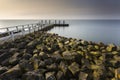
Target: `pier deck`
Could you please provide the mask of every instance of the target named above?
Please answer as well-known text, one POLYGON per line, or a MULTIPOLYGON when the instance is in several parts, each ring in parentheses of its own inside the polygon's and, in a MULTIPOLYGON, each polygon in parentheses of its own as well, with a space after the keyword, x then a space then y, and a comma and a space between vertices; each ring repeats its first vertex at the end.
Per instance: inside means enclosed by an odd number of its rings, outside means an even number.
POLYGON ((29 24, 14 26, 12 27, 0 28, 0 30, 4 30, 4 32, 0 33, 0 42, 4 41, 13 40, 17 37, 26 35, 27 34, 32 33, 36 31, 46 31, 50 30, 56 26, 57 28, 57 26, 61 27, 65 27, 70 25, 68 23, 67 25, 63 19, 63 21, 59 20, 60 21, 55 20, 54 23, 52 20, 52 23, 49 19, 48 21, 46 20, 44 21, 42 20, 37 23, 29 24))

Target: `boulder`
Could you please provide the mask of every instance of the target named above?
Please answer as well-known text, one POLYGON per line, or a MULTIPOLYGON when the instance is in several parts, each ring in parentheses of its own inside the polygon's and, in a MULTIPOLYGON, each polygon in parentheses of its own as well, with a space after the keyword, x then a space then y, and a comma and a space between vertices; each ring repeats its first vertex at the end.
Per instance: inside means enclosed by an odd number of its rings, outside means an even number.
POLYGON ((46 73, 45 74, 46 80, 57 80, 55 76, 55 73, 53 72, 48 72, 46 73))
POLYGON ((48 70, 53 71, 57 70, 56 71, 59 69, 58 68, 56 63, 52 63, 54 64, 48 65, 46 66, 48 70))
POLYGON ((10 56, 9 63, 14 66, 17 64, 18 64, 19 60, 19 58, 18 57, 20 53, 14 53, 14 54, 11 58, 10 56))
POLYGON ((63 58, 66 60, 75 60, 75 56, 70 52, 68 51, 66 51, 62 53, 63 58))
POLYGON ((109 44, 106 49, 108 52, 115 51, 117 50, 117 46, 116 46, 113 44, 109 44))
POLYGON ((75 75, 80 71, 79 64, 78 64, 75 62, 73 62, 69 67, 68 65, 68 69, 73 73, 71 74, 75 75))
POLYGON ((34 70, 34 66, 33 68, 32 62, 31 62, 27 60, 21 60, 19 63, 19 65, 22 71, 25 72, 34 70))
POLYGON ((21 69, 20 69, 19 65, 17 65, 7 71, 0 75, 0 79, 5 80, 13 80, 11 79, 16 78, 22 75, 21 69))
POLYGON ((80 72, 78 76, 79 78, 79 80, 87 80, 87 78, 88 74, 84 72, 80 72))
POLYGON ((34 71, 28 71, 27 73, 23 74, 22 79, 23 80, 45 80, 44 76, 42 76, 44 75, 34 71))
POLYGON ((0 74, 1 74, 7 71, 9 69, 6 67, 0 67, 0 74))
POLYGON ((58 71, 56 75, 57 80, 65 80, 64 77, 64 73, 62 71, 58 71))

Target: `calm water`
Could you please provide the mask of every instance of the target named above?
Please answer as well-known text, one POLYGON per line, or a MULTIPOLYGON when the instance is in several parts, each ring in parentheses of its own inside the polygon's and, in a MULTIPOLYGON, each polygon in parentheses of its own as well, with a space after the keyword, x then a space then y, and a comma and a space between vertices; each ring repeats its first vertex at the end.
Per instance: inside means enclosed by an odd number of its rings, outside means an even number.
MULTIPOLYGON (((68 27, 62 28, 64 27, 59 28, 61 27, 56 27, 49 31, 49 32, 56 33, 62 36, 75 38, 80 39, 89 40, 87 41, 101 42, 99 41, 106 43, 106 44, 109 43, 114 43, 118 45, 120 45, 120 20, 70 20, 66 22, 71 25, 68 27)), ((38 22, 38 20, 0 20, 0 27, 6 27, 18 25, 32 23, 38 22)), ((1 30, 0 30, 1 33, 3 31, 1 30)))
POLYGON ((89 41, 100 42, 100 41, 105 43, 106 44, 110 43, 114 43, 118 45, 120 45, 120 20, 72 20, 67 22, 71 25, 69 27, 63 28, 57 28, 57 27, 51 30, 50 32, 57 33, 62 36, 70 37, 74 38, 87 40, 89 41))

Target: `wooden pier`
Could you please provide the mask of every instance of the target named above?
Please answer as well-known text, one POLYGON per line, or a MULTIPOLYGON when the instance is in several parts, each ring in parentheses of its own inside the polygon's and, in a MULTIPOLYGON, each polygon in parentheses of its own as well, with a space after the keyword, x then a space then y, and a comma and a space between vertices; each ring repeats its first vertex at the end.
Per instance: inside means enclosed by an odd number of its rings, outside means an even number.
POLYGON ((11 38, 13 40, 15 39, 15 35, 16 36, 22 35, 23 36, 29 33, 32 33, 36 31, 47 31, 55 27, 55 26, 58 27, 58 26, 61 27, 69 26, 69 24, 66 24, 64 20, 53 20, 55 21, 51 20, 53 21, 49 20, 40 20, 42 21, 38 21, 38 23, 28 24, 23 25, 19 25, 11 27, 4 28, 0 28, 0 30, 5 30, 5 32, 1 33, 0 34, 0 42, 2 40, 6 40, 11 38))

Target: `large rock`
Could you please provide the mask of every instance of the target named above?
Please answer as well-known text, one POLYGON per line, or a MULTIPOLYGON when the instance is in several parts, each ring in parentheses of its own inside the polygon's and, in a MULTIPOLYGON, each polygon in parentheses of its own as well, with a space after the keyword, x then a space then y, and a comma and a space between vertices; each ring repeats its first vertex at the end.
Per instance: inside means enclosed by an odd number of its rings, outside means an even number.
POLYGON ((1 74, 7 71, 9 69, 6 67, 0 67, 0 74, 1 74))
POLYGON ((40 72, 31 71, 29 71, 23 75, 22 80, 45 80, 44 76, 43 75, 43 74, 38 73, 40 72))
POLYGON ((17 65, 15 66, 4 73, 0 75, 0 79, 5 80, 11 80, 15 78, 20 77, 22 74, 21 70, 19 66, 20 65, 17 65))
POLYGON ((65 80, 64 77, 64 73, 62 71, 58 71, 56 75, 57 80, 65 80))
POLYGON ((106 49, 106 50, 110 52, 113 51, 117 50, 117 46, 116 46, 113 44, 109 44, 106 49))
POLYGON ((69 73, 68 67, 67 63, 66 65, 63 61, 61 62, 60 63, 59 67, 64 74, 65 76, 68 72, 69 73))
POLYGON ((49 72, 45 73, 46 80, 56 80, 55 73, 53 72, 49 72))
POLYGON ((72 54, 72 52, 66 51, 62 53, 63 58, 66 60, 75 60, 75 56, 78 54, 72 54))
POLYGON ((19 60, 18 55, 19 57, 20 53, 15 53, 11 58, 10 56, 9 63, 14 66, 17 64, 18 64, 19 60))
POLYGON ((69 67, 68 65, 68 69, 73 73, 71 74, 75 75, 80 71, 79 64, 78 64, 75 62, 73 62, 69 67))
POLYGON ((19 65, 22 71, 25 72, 34 70, 34 66, 33 68, 32 62, 31 62, 27 60, 21 60, 19 63, 19 65))

